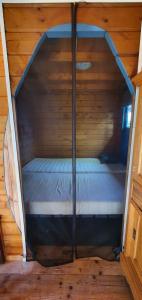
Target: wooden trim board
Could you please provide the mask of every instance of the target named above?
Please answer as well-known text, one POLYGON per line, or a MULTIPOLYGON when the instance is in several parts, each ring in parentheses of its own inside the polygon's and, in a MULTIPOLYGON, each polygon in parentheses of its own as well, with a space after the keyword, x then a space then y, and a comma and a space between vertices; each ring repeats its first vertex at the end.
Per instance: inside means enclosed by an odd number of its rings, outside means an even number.
MULTIPOLYGON (((129 197, 131 185, 131 178, 132 166, 133 156, 134 144, 135 132, 137 113, 138 103, 139 93, 139 89, 140 88, 136 87, 135 101, 134 106, 133 118, 133 122, 131 132, 131 140, 129 143, 129 149, 128 151, 129 155, 128 166, 128 175, 126 185, 126 197, 125 208, 123 226, 123 230, 122 245, 122 249, 124 249, 126 233, 127 221, 128 212, 129 200, 130 199, 129 197)), ((139 49, 138 68, 138 72, 141 72, 142 66, 142 59, 140 53, 141 55, 142 49, 142 25, 141 23, 141 27, 140 44, 139 49)))

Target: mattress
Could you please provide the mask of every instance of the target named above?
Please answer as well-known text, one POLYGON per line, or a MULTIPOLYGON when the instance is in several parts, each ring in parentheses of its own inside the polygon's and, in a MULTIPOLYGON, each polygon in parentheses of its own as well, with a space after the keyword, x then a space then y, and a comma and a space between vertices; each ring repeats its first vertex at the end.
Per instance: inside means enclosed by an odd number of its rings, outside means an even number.
MULTIPOLYGON (((24 166, 23 169, 24 172, 35 172, 58 173, 71 173, 72 171, 72 159, 68 158, 59 158, 55 159, 47 158, 35 158, 24 166)), ((96 165, 99 164, 100 164, 100 160, 96 158, 77 158, 76 163, 76 168, 77 172, 91 172, 96 171, 96 165)))
MULTIPOLYGON (((71 215, 73 210, 72 191, 72 163, 71 159, 53 159, 35 158, 23 167, 23 189, 26 213, 35 214, 60 215, 71 215)), ((76 211, 77 215, 110 214, 122 214, 124 210, 124 200, 125 178, 125 169, 123 165, 119 164, 101 164, 99 160, 92 158, 86 159, 77 159, 76 170, 77 170, 76 179, 76 194, 77 198, 76 203, 76 211)))

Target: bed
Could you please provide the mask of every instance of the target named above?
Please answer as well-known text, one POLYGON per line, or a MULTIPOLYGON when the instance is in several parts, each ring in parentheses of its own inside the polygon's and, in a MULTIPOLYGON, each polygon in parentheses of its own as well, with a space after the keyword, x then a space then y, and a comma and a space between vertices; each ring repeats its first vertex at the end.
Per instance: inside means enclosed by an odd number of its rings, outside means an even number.
MULTIPOLYGON (((36 214, 36 213, 43 214, 67 215, 72 213, 72 163, 71 159, 53 159, 35 158, 23 167, 23 184, 24 198, 26 210, 27 213, 36 214)), ((101 164, 99 160, 94 158, 78 158, 76 162, 76 194, 77 192, 76 210, 77 214, 122 214, 124 209, 124 197, 125 175, 125 169, 123 165, 119 164, 101 164)))
MULTIPOLYGON (((27 237, 31 245, 42 245, 71 246, 72 240, 73 209, 72 192, 72 159, 55 159, 35 158, 23 167, 23 189, 26 214, 27 228, 27 237)), ((76 211, 76 241, 77 245, 101 247, 117 247, 121 242, 122 217, 124 209, 125 166, 118 164, 101 164, 99 160, 94 158, 77 158, 76 163, 76 188, 77 192, 76 211)))

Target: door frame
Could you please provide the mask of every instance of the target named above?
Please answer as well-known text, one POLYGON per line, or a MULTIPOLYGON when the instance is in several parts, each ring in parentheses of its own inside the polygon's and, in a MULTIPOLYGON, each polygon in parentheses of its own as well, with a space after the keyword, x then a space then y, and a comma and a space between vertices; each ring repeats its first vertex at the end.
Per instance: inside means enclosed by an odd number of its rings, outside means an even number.
MULTIPOLYGON (((14 119, 15 120, 13 108, 13 100, 11 94, 10 80, 8 60, 6 40, 4 20, 3 9, 3 4, 45 4, 76 3, 83 2, 85 1, 79 0, 74 0, 76 1, 70 0, 0 0, 0 26, 2 39, 2 43, 4 63, 6 86, 8 102, 9 115, 12 137, 12 144, 13 148, 15 169, 16 179, 18 198, 19 211, 21 223, 21 232, 23 252, 23 261, 26 261, 26 256, 27 252, 26 245, 26 232, 25 219, 23 199, 21 187, 20 173, 19 162, 19 155, 18 151, 17 138, 14 119)), ((134 104, 133 119, 133 123, 131 129, 131 136, 129 144, 128 172, 127 180, 126 185, 125 209, 123 223, 122 242, 122 246, 124 247, 126 232, 127 217, 128 213, 129 196, 130 190, 131 174, 133 154, 134 145, 135 129, 137 113, 138 101, 139 89, 137 86, 134 104)), ((142 58, 139 53, 142 53, 142 27, 141 25, 140 45, 139 49, 138 68, 138 74, 142 69, 142 58)), ((136 3, 132 0, 101 0, 101 3, 110 3, 114 4, 119 3, 136 3)), ((92 3, 100 3, 100 0, 86 0, 85 2, 92 3)), ((142 0, 137 0, 138 3, 142 3, 142 0)))
MULTIPOLYGON (((131 131, 129 139, 128 155, 127 170, 127 179, 125 189, 125 208, 123 222, 122 242, 122 248, 123 250, 125 245, 126 231, 127 223, 128 209, 130 197, 131 179, 132 167, 133 157, 134 143, 135 137, 135 133, 137 114, 138 105, 139 93, 139 87, 136 87, 136 91, 134 99, 133 119, 133 121, 131 127, 131 131)), ((142 70, 142 28, 142 22, 141 24, 140 42, 139 47, 139 53, 138 62, 137 73, 140 73, 142 70)))

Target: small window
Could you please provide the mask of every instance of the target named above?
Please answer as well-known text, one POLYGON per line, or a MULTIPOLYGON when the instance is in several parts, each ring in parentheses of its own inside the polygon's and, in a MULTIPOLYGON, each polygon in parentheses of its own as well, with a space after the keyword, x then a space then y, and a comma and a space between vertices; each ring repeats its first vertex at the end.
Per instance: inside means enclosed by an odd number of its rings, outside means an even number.
POLYGON ((125 128, 130 128, 131 123, 132 111, 132 105, 126 105, 128 106, 124 106, 123 109, 123 117, 122 126, 123 130, 125 128))

